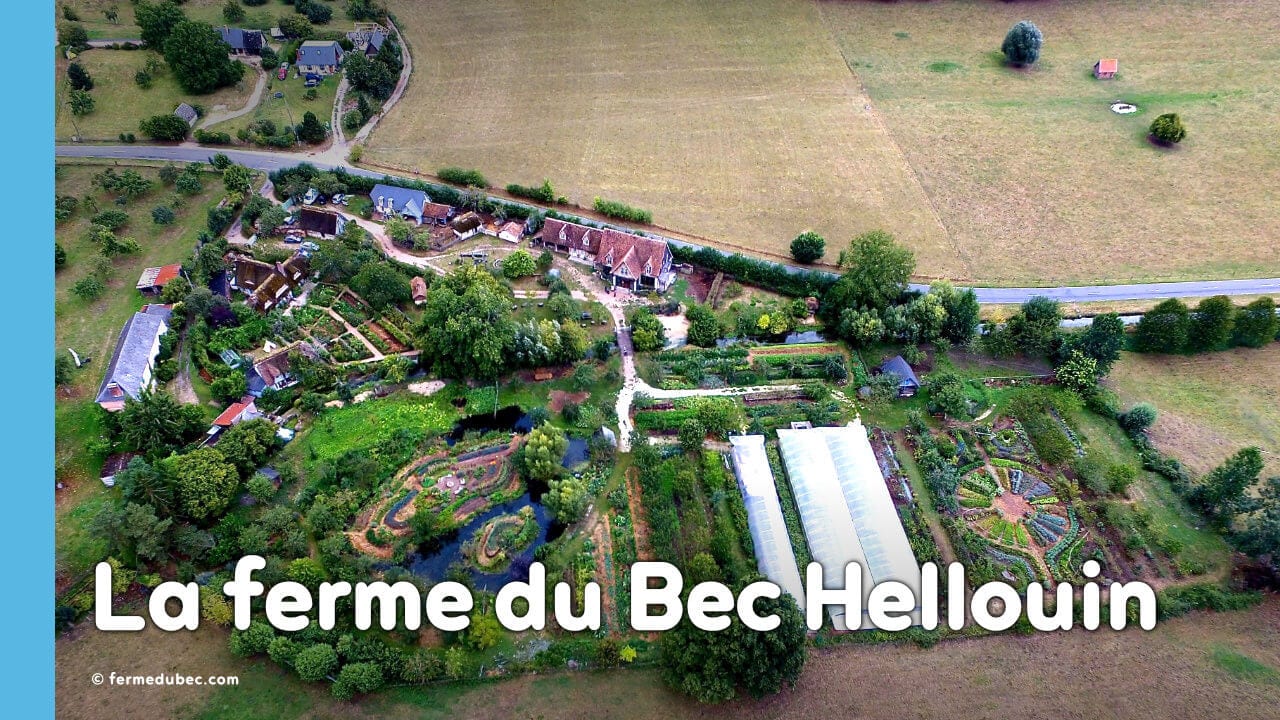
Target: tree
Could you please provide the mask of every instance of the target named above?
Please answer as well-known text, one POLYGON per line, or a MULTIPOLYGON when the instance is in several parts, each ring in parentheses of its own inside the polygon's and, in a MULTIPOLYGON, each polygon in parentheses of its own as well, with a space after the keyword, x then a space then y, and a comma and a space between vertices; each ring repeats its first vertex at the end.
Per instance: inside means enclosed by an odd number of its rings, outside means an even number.
POLYGON ((121 493, 126 501, 147 505, 155 508, 164 515, 170 515, 176 510, 175 499, 175 489, 172 479, 166 475, 157 467, 149 463, 142 457, 134 457, 126 467, 115 474, 115 485, 121 489, 121 493))
POLYGON ((223 180, 225 189, 229 193, 233 193, 242 195, 249 192, 254 174, 252 170, 242 165, 232 165, 223 170, 223 180))
POLYGON ((1270 477, 1259 490, 1259 510, 1248 519, 1244 530, 1240 536, 1240 545, 1243 550, 1256 557, 1271 555, 1273 564, 1280 555, 1280 477, 1270 477))
POLYGON ((527 251, 520 249, 507 256, 502 263, 502 272, 505 277, 512 279, 534 275, 537 271, 535 261, 527 251))
MULTIPOLYGON (((292 39, 305 39, 311 37, 315 34, 315 29, 311 22, 304 16, 294 14, 281 16, 277 19, 277 25, 285 36, 292 39)), ((359 53, 352 53, 345 59, 348 64, 354 58, 360 55, 359 53)))
POLYGON ((1192 488, 1190 499, 1204 511, 1225 523, 1239 513, 1251 510, 1255 502, 1247 491, 1257 482, 1264 465, 1260 448, 1248 447, 1239 451, 1209 473, 1200 484, 1192 488))
POLYGON ((1269 297, 1263 297, 1248 304, 1237 312, 1234 323, 1233 343, 1249 347, 1258 348, 1276 339, 1277 334, 1280 330, 1280 316, 1277 317, 1274 300, 1269 297))
POLYGON ((915 297, 908 305, 907 310, 910 321, 910 339, 914 342, 932 342, 941 336, 946 320, 946 310, 939 295, 932 293, 915 297))
POLYGON ((975 292, 970 288, 959 290, 946 281, 937 281, 930 285, 929 294, 940 298, 945 314, 942 330, 942 336, 959 345, 967 344, 977 331, 980 309, 975 292))
POLYGON ((1014 25, 1007 34, 1002 44, 1002 51, 1008 62, 1016 66, 1023 66, 1035 63, 1039 57, 1044 36, 1034 23, 1024 20, 1014 25))
POLYGON ((240 483, 236 468, 225 460, 221 452, 211 447, 202 447, 183 455, 172 455, 161 462, 162 471, 172 477, 176 486, 182 513, 199 522, 215 519, 223 513, 234 497, 240 483))
POLYGON ((267 623, 255 620, 245 630, 233 629, 229 639, 229 648, 232 653, 240 657, 249 657, 265 653, 275 638, 274 629, 267 623))
POLYGON ((391 384, 397 384, 405 381, 413 364, 409 358, 398 355, 391 355, 383 360, 378 367, 384 381, 391 384))
POLYGON ((792 596, 784 594, 777 599, 760 599, 755 602, 756 612, 761 615, 776 614, 781 624, 772 631, 760 632, 746 628, 736 614, 731 616, 729 628, 718 632, 704 631, 695 627, 687 618, 660 638, 662 676, 671 687, 704 703, 719 703, 734 699, 740 687, 756 698, 776 692, 795 683, 802 671, 806 658, 806 630, 801 612, 792 596))
POLYGON ((569 295, 557 293, 548 298, 546 305, 548 310, 557 321, 564 321, 568 320, 576 315, 578 311, 577 303, 569 295))
POLYGON ((687 454, 700 451, 706 438, 707 430, 704 424, 694 416, 685 420, 679 427, 678 436, 681 446, 687 454))
POLYGON ((838 335, 855 347, 867 347, 879 342, 885 334, 885 326, 878 313, 872 309, 863 309, 847 308, 840 314, 840 321, 837 329, 838 335))
POLYGON ((531 432, 524 448, 524 468, 529 478, 535 481, 547 481, 559 475, 562 470, 562 460, 568 448, 568 441, 563 431, 551 424, 544 424, 531 432))
POLYGON ((879 229, 862 234, 853 240, 848 250, 841 253, 840 264, 850 288, 854 305, 881 309, 894 302, 902 294, 915 267, 915 258, 910 250, 897 244, 892 235, 879 229))
POLYGON ((276 449, 275 425, 266 419, 255 419, 235 424, 223 432, 217 443, 217 448, 223 455, 226 460, 236 467, 242 477, 247 476, 262 464, 276 449))
POLYGON ((239 0, 227 0, 222 9, 222 16, 225 22, 231 24, 235 24, 239 23, 245 19, 245 12, 239 0))
POLYGON ((300 678, 305 681, 316 682, 322 680, 338 667, 338 655, 331 645, 320 643, 316 643, 298 652, 294 658, 294 666, 300 678))
POLYGON ((568 524, 580 519, 586 508, 588 497, 587 479, 568 475, 551 479, 548 483, 548 490, 544 494, 542 502, 552 514, 559 523, 568 524))
POLYGON ((161 205, 152 209, 152 218, 154 223, 160 225, 168 225, 173 223, 176 218, 176 213, 169 207, 161 205))
POLYGON ((60 270, 67 264, 67 254, 65 250, 61 245, 55 241, 54 255, 55 265, 55 271, 60 270))
POLYGON ((120 414, 120 437, 129 446, 152 458, 160 457, 180 448, 200 436, 207 427, 203 412, 198 406, 180 404, 170 395, 161 391, 148 389, 142 391, 137 400, 129 398, 120 414))
POLYGON ((185 139, 190 128, 186 121, 170 113, 150 117, 143 120, 139 124, 139 130, 154 140, 175 142, 185 139))
POLYGON ((83 116, 92 113, 95 109, 95 101, 91 94, 86 91, 78 90, 73 90, 70 92, 69 103, 72 113, 77 116, 83 116))
POLYGON ((931 413, 939 413, 954 419, 963 419, 969 417, 969 402, 965 393, 964 382, 958 375, 950 371, 933 372, 927 379, 923 386, 927 396, 928 408, 931 413))
POLYGON ((287 217, 287 213, 281 206, 273 205, 264 210, 257 220, 257 226, 259 234, 268 235, 273 234, 279 227, 283 225, 287 217))
POLYGON ((632 342, 635 350, 639 352, 655 351, 666 345, 665 328, 655 315, 647 308, 642 307, 633 311, 628 319, 631 329, 632 342))
MULTIPOLYGON (((199 194, 203 189, 198 172, 184 171, 178 177, 175 181, 175 190, 180 193, 186 195, 192 195, 199 194)), ((185 138, 186 131, 184 128, 183 133, 185 138)))
POLYGON ((251 496, 257 501, 261 503, 267 503, 275 496, 277 489, 272 481, 262 474, 254 474, 246 484, 246 488, 251 496))
POLYGON ((1008 321, 1007 329, 1013 342, 1021 352, 1027 355, 1043 355, 1048 351, 1062 318, 1058 302, 1043 296, 1035 296, 1024 303, 1019 312, 1008 321))
POLYGON ((227 46, 217 31, 207 23, 183 21, 173 27, 163 46, 165 59, 181 87, 189 93, 205 94, 237 82, 243 76, 244 65, 229 58, 227 46))
POLYGON ((237 401, 248 392, 247 380, 241 372, 233 372, 214 381, 210 388, 215 399, 224 404, 229 404, 237 401))
POLYGON ((813 231, 807 231, 794 238, 790 246, 790 251, 792 256, 796 261, 807 264, 815 262, 825 254, 825 239, 813 231))
POLYGON ((1157 418, 1157 409, 1149 403, 1140 403, 1126 412, 1121 414, 1118 419, 1122 427, 1130 433, 1138 433, 1143 432, 1152 426, 1157 418))
POLYGON ((317 117, 314 112, 308 111, 304 113, 302 122, 297 129, 297 137, 302 141, 311 144, 316 144, 324 141, 328 134, 328 132, 324 127, 317 117))
MULTIPOLYGON (((342 667, 337 679, 331 687, 332 695, 341 700, 349 700, 357 695, 375 692, 383 686, 384 678, 381 666, 374 662, 358 662, 348 664, 342 667)), ((328 11, 327 7, 323 8, 328 11)))
POLYGON ((72 287, 71 292, 78 297, 87 302, 93 302, 102 296, 106 290, 106 286, 102 279, 95 274, 91 274, 81 279, 72 287))
POLYGON ((378 311, 410 301, 413 296, 409 279, 395 267, 385 262, 372 262, 364 264, 350 282, 352 288, 378 311))
POLYGON ((1230 298, 1224 295, 1202 299, 1191 316, 1188 332, 1188 349, 1197 351, 1216 350, 1225 347, 1232 334, 1236 310, 1230 298))
POLYGON ((1098 375, 1098 364, 1095 359, 1084 354, 1078 350, 1074 350, 1066 362, 1058 366, 1055 372, 1055 377, 1061 385, 1075 391, 1082 392, 1096 386, 1098 375))
MULTIPOLYGON (((349 53, 344 60, 345 75, 352 87, 379 100, 385 100, 390 97, 398 81, 399 69, 395 69, 380 61, 381 53, 374 58, 368 58, 360 53, 349 53)), ((391 42, 387 40, 382 47, 386 48, 391 42)))
POLYGON ((1152 138, 1163 145, 1171 145, 1179 143, 1186 137, 1187 131, 1178 113, 1167 113, 1159 116, 1153 120, 1149 128, 1149 133, 1152 138))
POLYGON ((1178 353, 1186 346, 1190 325, 1190 316, 1186 305, 1177 299, 1168 299, 1158 304, 1141 318, 1136 327, 1135 334, 1135 348, 1141 352, 1164 353, 1178 353))
POLYGON ((141 31, 141 40, 150 48, 159 52, 163 50, 166 41, 176 26, 188 19, 175 2, 165 0, 159 3, 141 2, 136 3, 134 10, 135 14, 135 20, 141 31))
POLYGON ((1068 350, 1076 350, 1095 361, 1099 377, 1107 375, 1114 363, 1118 360, 1125 341, 1125 326, 1117 313, 1107 313, 1095 317, 1088 328, 1082 333, 1075 336, 1067 346, 1068 350))
POLYGON ((90 74, 78 63, 73 62, 68 65, 67 74, 68 80, 71 88, 75 90, 88 91, 93 89, 94 83, 90 74))
POLYGON ((689 322, 688 339, 690 343, 700 347, 714 347, 721 336, 721 327, 713 311, 704 305, 695 304, 686 311, 686 317, 689 322))
POLYGON ((77 23, 66 22, 58 24, 58 43, 65 49, 69 51, 78 53, 88 47, 88 34, 84 26, 77 23))

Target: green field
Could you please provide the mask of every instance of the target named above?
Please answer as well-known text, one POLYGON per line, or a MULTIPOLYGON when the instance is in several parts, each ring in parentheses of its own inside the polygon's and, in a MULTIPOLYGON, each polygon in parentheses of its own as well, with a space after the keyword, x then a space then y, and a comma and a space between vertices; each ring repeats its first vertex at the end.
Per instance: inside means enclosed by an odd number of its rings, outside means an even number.
MULTIPOLYGON (((140 37, 134 17, 133 3, 116 0, 65 0, 58 4, 71 7, 80 17, 79 23, 85 27, 91 39, 127 39, 140 37), (113 6, 118 14, 115 24, 107 21, 104 12, 113 6)), ((242 6, 246 18, 235 25, 239 27, 267 29, 276 24, 276 20, 280 15, 293 13, 293 9, 276 0, 271 0, 266 4, 258 7, 242 6)), ((189 19, 206 22, 216 27, 226 24, 222 12, 226 0, 187 0, 181 4, 183 11, 189 19)), ((330 3, 334 8, 334 19, 339 22, 342 18, 342 9, 335 3, 330 3)), ((60 8, 56 17, 62 22, 62 16, 60 8)))
POLYGON ((796 233, 809 227, 828 236, 828 263, 854 233, 879 226, 892 232, 916 250, 920 275, 994 284, 1044 284, 1266 275, 1280 271, 1280 258, 1266 241, 1280 232, 1279 154, 1272 133, 1280 88, 1279 15, 1267 4, 1230 0, 1188 0, 1158 7, 1132 0, 1025 5, 972 0, 926 3, 786 2, 690 5, 664 0, 617 4, 603 0, 472 3, 454 0, 429 4, 392 2, 419 65, 403 101, 372 134, 365 159, 382 166, 432 172, 445 164, 479 168, 495 185, 548 180, 571 201, 588 206, 596 195, 651 209, 657 225, 729 248, 780 258, 796 233), (1038 23, 1046 37, 1042 60, 1029 71, 1006 68, 997 49, 1010 25, 1025 17, 1038 23), (1176 150, 1154 148, 1144 135, 1155 114, 1182 113, 1190 135, 1176 150), (1089 70, 1100 56, 1120 58, 1120 75, 1113 81, 1096 81, 1089 70), (1135 115, 1117 116, 1107 106, 1120 98, 1140 106, 1135 115))
POLYGON ((95 100, 95 111, 82 117, 73 117, 67 100, 68 89, 65 79, 67 60, 59 58, 56 67, 58 75, 55 139, 68 142, 78 131, 85 141, 117 141, 121 132, 133 132, 142 143, 148 140, 139 130, 139 121, 150 116, 172 113, 179 103, 200 104, 209 112, 240 109, 249 99, 256 79, 254 73, 247 69, 241 80, 235 85, 207 95, 192 95, 183 91, 169 70, 165 67, 155 78, 151 89, 142 89, 133 78, 144 66, 148 57, 160 58, 158 54, 147 51, 134 51, 91 49, 78 56, 77 61, 92 75, 95 85, 91 93, 95 100))
POLYGON ((291 71, 285 81, 278 80, 274 74, 269 77, 262 99, 254 112, 237 118, 209 126, 205 130, 226 132, 235 137, 236 131, 257 120, 268 119, 275 123, 278 129, 301 123, 305 112, 314 112, 321 123, 329 124, 340 78, 336 76, 327 77, 316 89, 317 93, 315 99, 306 99, 307 90, 303 79, 294 77, 291 71), (274 97, 277 92, 283 93, 282 99, 274 97))
MULTIPOLYGON (((111 163, 59 164, 55 188, 58 195, 74 195, 82 200, 73 217, 57 226, 56 237, 67 253, 67 265, 55 277, 55 351, 65 353, 68 346, 94 361, 75 372, 73 384, 58 390, 55 411, 56 446, 55 465, 58 480, 69 486, 58 495, 57 552, 59 572, 79 572, 100 558, 98 540, 83 533, 83 525, 108 493, 98 480, 102 459, 88 447, 102 432, 99 412, 93 400, 124 321, 147 301, 134 287, 144 267, 184 261, 189 257, 197 232, 205 227, 207 208, 223 196, 221 178, 215 174, 203 175, 204 193, 184 199, 174 224, 160 227, 152 223, 151 208, 171 202, 174 192, 157 182, 151 192, 123 207, 131 221, 116 234, 137 239, 143 250, 138 254, 116 258, 106 294, 90 304, 68 292, 75 283, 88 274, 99 248, 85 237, 93 213, 83 207, 85 196, 93 196, 100 210, 117 208, 112 198, 92 184, 92 177, 111 163)), ((136 167, 143 176, 156 181, 156 168, 136 167)))

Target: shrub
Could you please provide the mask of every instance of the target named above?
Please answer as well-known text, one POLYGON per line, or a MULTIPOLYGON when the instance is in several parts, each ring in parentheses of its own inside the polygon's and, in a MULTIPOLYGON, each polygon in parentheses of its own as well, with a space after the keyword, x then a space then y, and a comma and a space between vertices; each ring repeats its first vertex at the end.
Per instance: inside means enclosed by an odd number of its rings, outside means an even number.
POLYGON ((190 129, 186 121, 170 113, 170 114, 155 115, 140 122, 139 129, 153 140, 174 142, 184 140, 190 129))
POLYGON ((1007 60, 1013 65, 1020 66, 1032 64, 1038 60, 1044 36, 1034 23, 1024 20, 1014 25, 1007 34, 1001 48, 1007 60))
POLYGON ((1157 416, 1157 409, 1149 403, 1140 403, 1126 412, 1121 414, 1118 419, 1122 427, 1131 434, 1143 432, 1155 423, 1157 416))
POLYGON ((157 206, 152 211, 152 218, 154 223, 160 225, 167 225, 172 223, 176 218, 175 212, 170 208, 166 206, 157 206))
POLYGON ((593 207, 596 211, 607 217, 637 223, 652 224, 652 215, 649 211, 635 208, 620 202, 605 200, 596 196, 593 203, 593 207))
POLYGON ((1149 128, 1150 136, 1158 142, 1165 145, 1172 145, 1180 142, 1186 137, 1186 129, 1179 115, 1175 113, 1165 113, 1154 119, 1149 128))
POLYGON ((801 234, 792 241, 790 251, 793 258, 799 262, 807 264, 815 262, 822 257, 825 251, 825 239, 816 233, 809 231, 801 234))
POLYGON ((489 187, 488 181, 478 170, 455 167, 450 166, 441 168, 437 171, 437 176, 446 182, 469 187, 484 188, 489 187))
POLYGON ((232 139, 229 133, 223 132, 214 132, 198 129, 194 131, 194 138, 198 143, 212 145, 226 145, 231 144, 232 139))
POLYGON ((545 180, 541 186, 525 186, 513 183, 506 186, 506 191, 513 196, 522 197, 548 204, 554 203, 556 198, 553 188, 549 180, 545 180))

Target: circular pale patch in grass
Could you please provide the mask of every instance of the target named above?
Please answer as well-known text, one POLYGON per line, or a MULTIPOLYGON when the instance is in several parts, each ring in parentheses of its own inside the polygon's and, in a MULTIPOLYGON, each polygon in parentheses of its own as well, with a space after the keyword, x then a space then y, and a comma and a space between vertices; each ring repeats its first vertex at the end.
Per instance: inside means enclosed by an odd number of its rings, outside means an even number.
POLYGON ((1139 110, 1136 106, 1129 103, 1121 102, 1115 102, 1110 105, 1110 110, 1115 113, 1123 115, 1135 113, 1139 110))

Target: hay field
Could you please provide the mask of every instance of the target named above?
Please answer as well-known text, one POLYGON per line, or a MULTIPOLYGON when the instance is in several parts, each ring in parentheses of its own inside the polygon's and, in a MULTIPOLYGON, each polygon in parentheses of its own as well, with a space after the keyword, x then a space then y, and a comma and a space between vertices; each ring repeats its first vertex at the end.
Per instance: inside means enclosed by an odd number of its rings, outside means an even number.
POLYGON ((1187 0, 1155 4, 1133 0, 1083 0, 1066 3, 1005 3, 982 0, 951 0, 927 3, 820 2, 823 19, 914 168, 953 239, 980 280, 1004 284, 1187 279, 1273 275, 1280 271, 1280 182, 1280 154, 1274 131, 1280 106, 1280 15, 1273 4, 1234 0, 1187 0), (1040 62, 1029 71, 1004 68, 998 49, 1006 31, 1021 18, 1035 21, 1046 36, 1040 62), (1144 138, 1151 119, 1163 112, 1179 112, 1188 126, 1188 137, 1176 150, 1157 149, 1144 138), (1116 80, 1094 80, 1091 65, 1102 56, 1121 60, 1116 80), (1123 117, 1108 110, 1113 100, 1127 100, 1141 110, 1123 117))
POLYGON ((618 3, 607 0, 500 0, 482 3, 452 0, 428 3, 390 2, 410 43, 415 69, 404 100, 379 124, 364 155, 366 161, 431 173, 445 164, 478 168, 493 184, 552 182, 559 193, 588 208, 596 195, 652 210, 656 224, 728 247, 774 257, 786 256, 791 239, 807 228, 827 235, 830 262, 857 232, 888 227, 915 249, 923 273, 954 276, 967 274, 904 160, 841 59, 814 4, 792 0, 764 0, 748 3, 687 3, 670 0, 618 3))
POLYGON ((1126 353, 1115 366, 1107 382, 1129 406, 1142 401, 1153 402, 1160 414, 1150 433, 1156 445, 1199 473, 1206 473, 1242 447, 1254 444, 1264 450, 1265 476, 1280 474, 1280 344, 1272 343, 1261 349, 1238 348, 1228 351, 1187 356, 1166 356, 1126 353))

